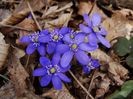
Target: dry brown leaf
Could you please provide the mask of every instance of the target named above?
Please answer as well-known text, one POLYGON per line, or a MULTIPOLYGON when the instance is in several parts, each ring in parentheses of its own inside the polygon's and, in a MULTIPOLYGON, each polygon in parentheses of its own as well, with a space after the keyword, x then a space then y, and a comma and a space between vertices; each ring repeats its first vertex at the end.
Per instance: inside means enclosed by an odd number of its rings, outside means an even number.
MULTIPOLYGON (((78 6, 79 10, 78 13, 79 15, 83 15, 85 13, 89 13, 93 4, 90 2, 88 2, 80 1, 78 6)), ((99 13, 102 17, 104 19, 108 17, 103 13, 103 11, 99 9, 97 5, 95 3, 95 5, 91 13, 91 16, 95 11, 95 13, 99 13)))
MULTIPOLYGON (((4 19, 1 23, 0 21, 0 24, 12 25, 15 25, 22 21, 28 14, 30 11, 30 10, 27 5, 27 1, 25 0, 23 0, 15 10, 12 15, 11 14, 8 18, 4 19)), ((33 10, 36 11, 42 8, 43 6, 44 8, 44 5, 43 0, 29 0, 29 2, 31 5, 33 10)))
POLYGON ((64 13, 66 14, 61 14, 63 15, 59 16, 59 18, 48 22, 46 22, 45 27, 46 27, 49 28, 47 27, 58 26, 56 27, 67 26, 68 24, 69 19, 70 21, 71 15, 73 13, 64 13))
POLYGON ((98 98, 104 96, 104 94, 108 92, 109 90, 109 85, 111 84, 111 80, 106 76, 105 75, 99 83, 97 91, 96 89, 96 94, 95 98, 98 98))
POLYGON ((3 34, 1 32, 0 34, 0 70, 1 70, 5 62, 8 55, 9 44, 6 44, 4 38, 3 34))
POLYGON ((61 91, 59 91, 52 89, 48 91, 48 92, 43 94, 42 96, 45 97, 47 96, 52 98, 53 99, 75 99, 69 92, 65 86, 63 84, 63 87, 61 91))
MULTIPOLYGON (((16 91, 16 95, 19 96, 23 95, 25 92, 27 88, 26 79, 30 76, 28 74, 20 62, 19 57, 20 59, 20 54, 18 57, 18 53, 21 53, 19 51, 15 51, 17 50, 13 48, 10 48, 11 53, 10 54, 9 61, 8 59, 8 63, 9 67, 8 65, 9 76, 14 85, 16 91)), ((23 57, 23 54, 22 55, 23 57)))
POLYGON ((91 56, 95 58, 95 59, 99 59, 99 60, 104 62, 108 64, 109 66, 107 70, 108 70, 109 76, 117 85, 122 85, 125 79, 127 79, 128 71, 127 69, 122 66, 122 65, 117 62, 113 61, 113 59, 104 52, 99 49, 91 53, 91 56))
POLYGON ((114 13, 111 18, 107 18, 107 19, 103 21, 103 25, 106 29, 108 32, 108 34, 106 38, 110 41, 114 39, 115 38, 122 36, 129 38, 131 34, 131 32, 133 29, 133 21, 128 20, 122 13, 119 12, 121 11, 118 11, 114 13))

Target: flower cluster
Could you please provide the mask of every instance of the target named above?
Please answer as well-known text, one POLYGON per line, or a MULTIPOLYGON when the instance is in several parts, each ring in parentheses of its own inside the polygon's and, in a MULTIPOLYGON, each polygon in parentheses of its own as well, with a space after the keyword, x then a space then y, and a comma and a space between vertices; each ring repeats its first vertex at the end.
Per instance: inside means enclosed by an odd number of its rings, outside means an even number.
POLYGON ((37 50, 41 57, 40 58, 40 64, 43 66, 40 68, 38 68, 33 71, 33 76, 41 76, 40 83, 41 86, 47 86, 51 81, 53 84, 54 88, 58 90, 62 89, 62 81, 66 82, 70 82, 71 81, 64 73, 68 71, 71 67, 72 61, 74 57, 83 68, 84 73, 89 74, 91 70, 99 67, 100 65, 99 61, 95 59, 94 59, 90 56, 87 54, 89 53, 96 50, 99 46, 98 44, 100 43, 104 45, 105 47, 110 48, 110 44, 105 38, 106 34, 107 36, 107 32, 101 25, 101 17, 99 14, 95 13, 94 13, 91 18, 86 14, 83 15, 83 19, 84 17, 85 24, 81 24, 79 25, 80 31, 75 31, 72 29, 68 27, 63 27, 54 29, 52 32, 46 29, 35 33, 30 35, 24 36, 20 39, 21 42, 28 43, 28 45, 26 49, 26 53, 28 54, 32 54, 35 50, 37 50), (51 60, 47 57, 46 58, 46 54, 52 56, 53 56, 51 60))

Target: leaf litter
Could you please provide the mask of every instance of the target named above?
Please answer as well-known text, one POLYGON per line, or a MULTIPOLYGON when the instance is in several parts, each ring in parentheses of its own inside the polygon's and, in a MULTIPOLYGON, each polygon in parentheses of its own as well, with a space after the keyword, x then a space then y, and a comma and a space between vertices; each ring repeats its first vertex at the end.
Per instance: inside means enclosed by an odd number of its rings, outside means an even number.
MULTIPOLYGON (((64 85, 62 91, 56 91, 50 86, 45 89, 38 87, 38 80, 32 77, 32 70, 37 67, 38 67, 37 60, 38 54, 31 55, 26 68, 25 65, 27 61, 27 57, 24 52, 25 48, 25 45, 19 43, 18 39, 24 35, 27 35, 33 33, 23 30, 24 29, 36 31, 39 29, 33 19, 28 19, 27 16, 29 15, 30 11, 25 0, 18 1, 16 0, 11 0, 14 2, 19 2, 12 8, 7 8, 6 11, 3 7, 1 10, 5 17, 1 16, 0 19, 2 19, 0 23, 0 32, 3 34, 0 34, 0 40, 1 44, 0 49, 0 71, 2 74, 5 70, 8 72, 7 76, 10 81, 7 81, 0 89, 0 93, 1 99, 40 99, 44 98, 49 97, 53 99, 78 99, 80 98, 85 99, 86 93, 83 91, 81 89, 73 79, 72 84, 64 85), (13 40, 9 32, 15 32, 16 35, 13 35, 13 40), (7 40, 14 43, 6 44, 7 40), (19 29, 13 26, 17 26, 23 28, 23 29, 19 29), (36 94, 36 91, 39 91, 40 94, 36 94), (35 59, 36 61, 31 61, 35 59), (9 25, 8 27, 5 25, 9 25)), ((72 67, 76 70, 73 70, 74 74, 87 89, 91 89, 88 91, 96 98, 102 98, 102 99, 106 98, 114 92, 117 88, 122 86, 125 84, 126 80, 133 79, 131 76, 133 73, 128 69, 126 64, 119 62, 119 57, 115 58, 111 52, 113 48, 107 51, 103 47, 91 53, 92 57, 100 60, 102 67, 95 72, 88 75, 84 75, 78 68, 72 67), (93 76, 92 84, 90 83, 93 76)), ((74 24, 73 28, 74 27, 82 22, 82 20, 79 16, 86 12, 89 13, 94 3, 86 0, 82 1, 82 0, 78 1, 74 0, 72 2, 68 0, 61 1, 55 0, 49 0, 45 1, 41 0, 29 0, 29 1, 39 23, 42 28, 49 28, 51 29, 55 27, 68 26, 74 24), (75 2, 75 6, 73 2, 75 2)), ((106 38, 111 42, 112 46, 114 45, 114 40, 119 37, 125 37, 129 39, 133 36, 133 10, 129 9, 122 8, 118 10, 112 9, 113 14, 109 12, 106 12, 96 4, 101 1, 97 1, 91 13, 96 12, 100 13, 103 18, 102 25, 106 27, 108 34, 106 38), (108 17, 108 14, 111 14, 111 17, 108 17)), ((124 89, 123 89, 117 94, 120 94, 124 89)), ((11 1, 8 2, 12 3, 11 1)))

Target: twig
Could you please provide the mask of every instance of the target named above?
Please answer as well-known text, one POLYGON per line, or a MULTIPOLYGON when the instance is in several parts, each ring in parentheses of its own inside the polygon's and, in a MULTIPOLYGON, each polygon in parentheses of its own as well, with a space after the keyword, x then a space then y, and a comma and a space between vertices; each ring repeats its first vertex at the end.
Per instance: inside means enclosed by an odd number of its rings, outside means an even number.
POLYGON ((31 55, 28 55, 26 63, 25 68, 27 68, 29 62, 30 56, 31 55))
POLYGON ((96 0, 94 0, 94 2, 88 14, 89 16, 91 14, 96 3, 96 0))
MULTIPOLYGON (((96 70, 94 70, 93 75, 92 75, 90 84, 88 90, 89 93, 91 89, 91 88, 94 78, 94 76, 96 72, 96 70)), ((87 94, 86 99, 88 99, 88 95, 87 94)))
POLYGON ((69 72, 71 75, 75 80, 81 87, 87 94, 91 99, 95 99, 94 98, 87 90, 81 83, 75 76, 70 69, 69 72))
POLYGON ((6 27, 10 28, 17 29, 30 32, 34 32, 31 30, 29 30, 21 27, 15 26, 10 25, 0 24, 0 27, 6 27))
POLYGON ((12 81, 3 75, 1 73, 0 76, 1 77, 10 82, 12 81))
POLYGON ((37 21, 32 9, 30 4, 28 0, 27 3, 27 4, 29 8, 34 20, 36 24, 40 31, 41 29, 42 31, 42 29, 39 24, 38 21, 37 21))

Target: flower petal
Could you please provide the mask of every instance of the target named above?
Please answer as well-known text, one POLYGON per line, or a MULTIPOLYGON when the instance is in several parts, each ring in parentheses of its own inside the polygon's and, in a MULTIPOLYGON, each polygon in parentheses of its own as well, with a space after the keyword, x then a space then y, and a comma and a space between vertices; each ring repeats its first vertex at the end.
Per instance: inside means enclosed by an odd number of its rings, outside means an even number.
POLYGON ((62 88, 62 83, 60 79, 57 75, 53 75, 52 80, 53 85, 56 90, 61 90, 62 88))
POLYGON ((83 51, 79 50, 75 53, 76 57, 76 58, 80 64, 81 63, 83 65, 87 65, 89 63, 90 59, 90 57, 83 51))
POLYGON ((30 55, 31 54, 36 50, 36 46, 32 43, 31 43, 27 46, 26 51, 26 53, 30 55))
POLYGON ((100 25, 101 21, 101 17, 98 13, 94 13, 92 16, 92 23, 94 27, 100 25))
POLYGON ((48 42, 47 50, 48 54, 52 54, 55 50, 56 46, 56 43, 52 42, 50 42, 49 44, 48 42))
POLYGON ((40 47, 39 45, 37 49, 40 55, 43 56, 46 54, 45 47, 45 45, 41 44, 40 47))
POLYGON ((38 41, 42 43, 46 43, 50 41, 50 36, 48 35, 42 35, 44 36, 40 36, 38 39, 38 41))
POLYGON ((75 39, 76 44, 80 44, 80 43, 84 42, 85 38, 85 34, 81 33, 80 33, 76 35, 74 41, 75 39))
POLYGON ((65 34, 63 38, 63 41, 67 43, 71 43, 72 42, 72 38, 71 40, 70 35, 72 34, 68 33, 70 34, 65 34))
POLYGON ((43 66, 47 66, 51 64, 50 60, 46 57, 40 57, 40 59, 39 60, 41 65, 43 66))
POLYGON ((84 13, 86 14, 83 14, 84 19, 85 21, 88 25, 89 26, 91 27, 92 26, 91 21, 88 15, 89 14, 84 13))
POLYGON ((97 45, 97 38, 95 33, 90 33, 88 36, 88 40, 90 44, 90 45, 94 46, 97 45))
POLYGON ((83 65, 83 71, 85 74, 89 74, 91 70, 90 68, 85 65, 84 67, 83 65))
POLYGON ((57 73, 58 77, 65 82, 71 82, 71 81, 67 76, 62 73, 57 73))
POLYGON ((49 32, 46 28, 44 31, 43 29, 40 33, 41 36, 44 35, 48 34, 49 32))
POLYGON ((61 65, 60 67, 60 71, 63 73, 67 72, 69 69, 70 71, 71 65, 69 65, 65 68, 64 69, 61 65))
POLYGON ((47 86, 50 82, 52 77, 51 75, 47 75, 43 76, 40 80, 40 85, 43 87, 47 86))
POLYGON ((81 31, 87 33, 87 34, 92 32, 92 29, 82 24, 79 25, 81 31))
POLYGON ((79 48, 84 51, 90 52, 96 50, 98 47, 98 45, 93 46, 89 44, 85 43, 83 43, 79 45, 79 48))
POLYGON ((97 37, 100 42, 105 46, 108 48, 112 47, 111 46, 109 42, 102 36, 100 36, 102 35, 97 33, 97 37))
POLYGON ((52 64, 55 65, 59 64, 60 60, 60 54, 59 53, 55 53, 53 56, 52 60, 52 64))
POLYGON ((58 46, 57 44, 56 51, 56 52, 62 54, 69 50, 70 49, 68 45, 64 44, 59 44, 58 46))
POLYGON ((107 32, 105 28, 101 27, 101 29, 99 33, 102 35, 105 35, 106 37, 107 33, 107 32))
POLYGON ((64 34, 68 33, 69 29, 68 27, 63 27, 59 30, 59 34, 64 34))
POLYGON ((73 57, 73 53, 74 54, 72 51, 68 51, 64 53, 61 59, 61 65, 64 69, 65 67, 66 69, 67 65, 68 67, 73 57))
POLYGON ((26 43, 24 42, 29 43, 31 41, 29 37, 30 36, 22 36, 24 37, 20 38, 20 42, 26 43))
POLYGON ((33 71, 33 76, 43 76, 47 74, 47 70, 44 68, 38 68, 33 71))

